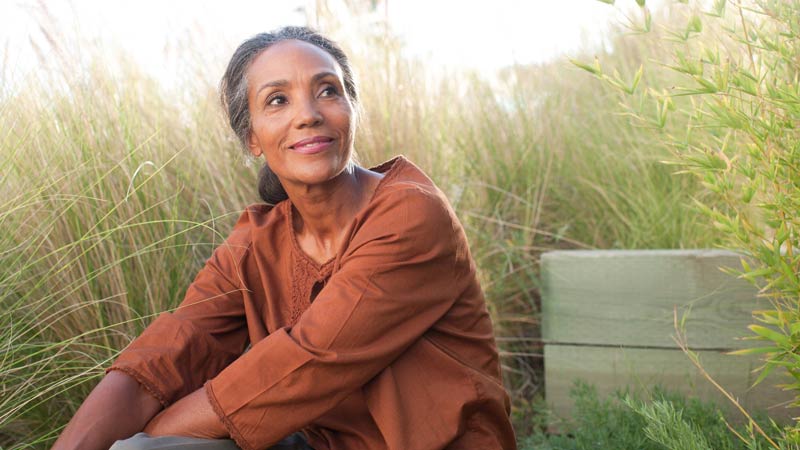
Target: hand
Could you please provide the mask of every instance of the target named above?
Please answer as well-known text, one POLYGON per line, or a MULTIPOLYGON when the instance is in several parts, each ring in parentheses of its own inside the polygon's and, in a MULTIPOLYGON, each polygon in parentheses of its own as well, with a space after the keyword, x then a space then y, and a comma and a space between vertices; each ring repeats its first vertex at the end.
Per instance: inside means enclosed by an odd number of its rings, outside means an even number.
POLYGON ((206 395, 204 388, 200 388, 170 406, 154 417, 146 426, 143 431, 153 436, 163 436, 167 435, 215 439, 230 437, 228 432, 214 411, 206 395))

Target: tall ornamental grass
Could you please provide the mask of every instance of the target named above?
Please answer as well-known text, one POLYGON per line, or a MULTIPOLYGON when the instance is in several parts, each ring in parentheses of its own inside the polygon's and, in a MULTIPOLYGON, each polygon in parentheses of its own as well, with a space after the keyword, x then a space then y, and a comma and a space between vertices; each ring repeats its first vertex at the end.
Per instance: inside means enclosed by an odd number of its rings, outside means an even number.
MULTIPOLYGON (((59 39, 51 39, 53 48, 42 50, 42 69, 21 85, 0 92, 0 419, 0 448, 47 448, 116 354, 160 312, 174 308, 205 259, 225 236, 246 204, 256 201, 255 168, 245 165, 217 104, 216 85, 197 76, 170 90, 121 56, 113 61, 96 55, 87 44, 77 49, 58 47, 59 39)), ((350 48, 360 79, 365 112, 356 145, 363 164, 368 165, 402 153, 420 165, 445 190, 465 225, 494 319, 519 433, 525 435, 534 399, 541 396, 541 350, 538 321, 538 254, 554 248, 670 248, 707 247, 716 243, 715 234, 690 204, 691 197, 703 196, 699 182, 659 163, 670 154, 661 139, 616 112, 616 91, 602 83, 587 83, 582 72, 562 59, 546 65, 508 67, 493 82, 468 71, 433 72, 427 64, 404 56, 402 45, 388 33, 363 32, 350 42, 332 20, 320 28, 350 48)), ((638 67, 647 47, 637 41, 621 40, 613 53, 601 55, 625 67, 638 67)), ((223 67, 224 61, 207 61, 202 48, 185 48, 187 73, 203 73, 211 67, 223 67)))
MULTIPOLYGON (((580 64, 599 78, 623 88, 622 102, 633 120, 652 130, 652 136, 673 147, 677 167, 696 176, 710 196, 696 202, 713 222, 725 246, 743 251, 742 266, 731 271, 759 286, 761 294, 770 300, 770 308, 753 311, 754 324, 750 325, 752 348, 734 353, 763 355, 763 363, 754 382, 759 384, 770 372, 782 373, 785 377, 784 388, 794 393, 795 399, 791 406, 800 406, 800 280, 800 94, 800 2, 796 0, 716 0, 712 2, 676 2, 672 8, 679 25, 658 26, 643 9, 643 28, 653 29, 662 52, 648 69, 658 73, 637 89, 625 89, 624 77, 609 75, 606 64, 580 64), (680 133, 668 129, 671 120, 687 124, 680 133), (667 76, 678 76, 675 84, 653 83, 667 76)), ((773 448, 796 448, 800 443, 800 427, 796 422, 769 443, 773 448)), ((753 433, 767 435, 756 424, 753 433)), ((689 356, 702 367, 695 354, 689 356)))
MULTIPOLYGON (((169 97, 159 85, 129 65, 96 60, 91 65, 68 71, 51 71, 56 67, 75 67, 58 58, 26 82, 0 99, 0 228, 0 448, 13 448, 24 443, 39 449, 52 440, 114 356, 159 312, 174 307, 215 244, 222 241, 238 210, 253 199, 253 173, 236 160, 236 148, 215 105, 215 89, 194 92, 193 101, 179 102, 169 97)), ((64 57, 65 49, 53 48, 52 53, 64 57)))

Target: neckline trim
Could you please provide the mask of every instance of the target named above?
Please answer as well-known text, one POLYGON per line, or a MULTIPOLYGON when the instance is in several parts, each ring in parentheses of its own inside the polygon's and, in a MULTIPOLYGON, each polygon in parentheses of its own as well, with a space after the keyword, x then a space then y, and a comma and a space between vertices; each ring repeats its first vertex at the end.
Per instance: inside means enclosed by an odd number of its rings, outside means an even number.
MULTIPOLYGON (((284 213, 293 250, 300 258, 316 270, 318 274, 325 272, 335 261, 338 256, 338 251, 333 257, 322 263, 317 262, 300 247, 293 225, 293 211, 291 199, 287 199, 284 203, 284 213)), ((378 194, 389 179, 394 177, 398 167, 405 165, 406 159, 404 156, 400 155, 368 169, 369 170, 384 174, 383 178, 379 181, 368 202, 351 220, 351 224, 358 217, 371 205, 378 194)))

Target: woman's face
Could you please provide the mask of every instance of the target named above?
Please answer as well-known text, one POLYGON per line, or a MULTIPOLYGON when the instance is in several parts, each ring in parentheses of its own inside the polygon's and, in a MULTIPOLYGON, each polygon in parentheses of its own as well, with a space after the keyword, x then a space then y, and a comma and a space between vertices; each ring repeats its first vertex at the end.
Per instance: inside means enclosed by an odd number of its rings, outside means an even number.
POLYGON ((299 40, 288 40, 272 45, 255 58, 246 75, 248 82, 248 100, 251 119, 251 132, 249 138, 249 150, 256 156, 263 155, 270 167, 286 188, 290 186, 300 187, 323 183, 342 173, 350 158, 353 146, 354 110, 344 88, 341 69, 332 56, 314 45, 299 40))

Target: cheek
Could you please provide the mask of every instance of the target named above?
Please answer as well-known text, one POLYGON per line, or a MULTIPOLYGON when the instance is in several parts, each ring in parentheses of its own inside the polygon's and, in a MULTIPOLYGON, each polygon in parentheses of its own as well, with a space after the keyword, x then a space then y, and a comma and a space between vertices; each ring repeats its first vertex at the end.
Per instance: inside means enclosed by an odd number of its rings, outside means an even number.
POLYGON ((338 105, 336 117, 337 119, 337 123, 341 128, 348 129, 351 133, 355 128, 356 120, 354 108, 346 100, 342 100, 338 105))
POLYGON ((262 145, 270 145, 275 143, 279 138, 279 127, 276 127, 278 121, 262 118, 253 123, 252 127, 262 145))

